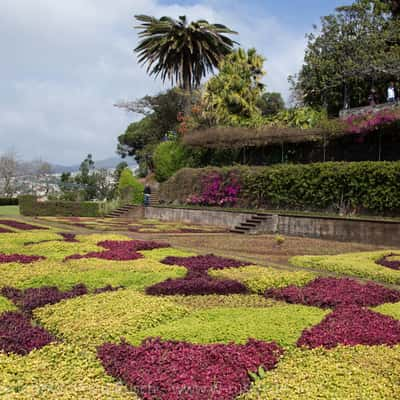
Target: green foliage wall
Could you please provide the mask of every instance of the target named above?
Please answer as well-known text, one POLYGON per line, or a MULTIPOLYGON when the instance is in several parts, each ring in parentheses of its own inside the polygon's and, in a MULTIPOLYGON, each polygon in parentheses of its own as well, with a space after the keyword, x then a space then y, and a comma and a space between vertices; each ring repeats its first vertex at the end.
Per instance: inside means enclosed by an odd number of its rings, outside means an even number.
POLYGON ((179 143, 175 141, 167 141, 159 144, 156 148, 153 154, 153 159, 155 170, 155 174, 156 178, 159 182, 163 182, 172 176, 176 172, 187 164, 188 158, 188 151, 179 143))
POLYGON ((72 216, 95 217, 102 215, 100 203, 93 202, 53 201, 37 202, 36 197, 34 196, 20 196, 19 199, 20 211, 21 215, 30 216, 72 216))
POLYGON ((303 165, 285 164, 266 167, 236 167, 220 169, 216 168, 196 169, 182 169, 169 180, 161 185, 160 198, 163 202, 169 203, 173 202, 183 204, 190 195, 199 193, 201 178, 208 175, 213 171, 218 171, 224 174, 231 169, 240 175, 241 187, 239 206, 255 208, 276 209, 287 209, 313 211, 326 211, 346 213, 361 213, 381 215, 397 215, 400 208, 400 162, 362 162, 356 163, 332 162, 303 165))
POLYGON ((120 195, 122 195, 128 191, 132 191, 132 204, 143 204, 143 195, 144 185, 139 182, 134 176, 130 168, 125 168, 121 173, 118 188, 120 195))

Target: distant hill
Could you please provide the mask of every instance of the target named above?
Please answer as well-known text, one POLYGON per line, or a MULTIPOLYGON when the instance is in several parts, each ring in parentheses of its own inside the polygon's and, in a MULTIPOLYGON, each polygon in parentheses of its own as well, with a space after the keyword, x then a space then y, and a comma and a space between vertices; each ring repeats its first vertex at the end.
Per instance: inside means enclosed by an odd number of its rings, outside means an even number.
MULTIPOLYGON (((123 159, 117 156, 115 157, 111 157, 103 160, 97 161, 95 159, 95 168, 98 169, 103 168, 108 169, 115 168, 119 163, 123 161, 127 162, 130 167, 136 167, 137 165, 135 161, 130 158, 123 159)), ((80 164, 75 165, 67 166, 52 164, 52 172, 54 173, 75 172, 79 170, 80 164)))

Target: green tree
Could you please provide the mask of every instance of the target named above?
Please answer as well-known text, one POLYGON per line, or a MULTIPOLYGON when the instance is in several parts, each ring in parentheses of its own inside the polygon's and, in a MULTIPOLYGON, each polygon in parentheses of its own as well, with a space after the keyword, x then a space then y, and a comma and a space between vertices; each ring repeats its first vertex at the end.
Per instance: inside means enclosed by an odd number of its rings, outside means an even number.
POLYGON ((275 115, 281 111, 285 109, 285 104, 281 94, 274 92, 264 92, 260 98, 257 103, 258 108, 260 109, 263 116, 270 116, 275 115))
POLYGON ((254 119, 261 116, 261 111, 258 105, 264 86, 261 82, 261 78, 265 75, 263 68, 264 58, 258 54, 254 48, 247 51, 243 49, 239 49, 226 56, 219 66, 219 73, 210 79, 206 86, 206 89, 204 97, 205 111, 206 118, 213 124, 232 125, 238 125, 244 120, 254 119))
POLYGON ((399 62, 400 56, 400 20, 390 18, 387 7, 379 1, 356 0, 352 5, 337 8, 335 13, 322 18, 322 28, 315 27, 316 33, 308 34, 308 42, 303 65, 298 76, 292 79, 294 90, 305 104, 315 107, 327 106, 330 113, 335 114, 344 106, 356 107, 367 103, 368 94, 372 87, 376 88, 382 100, 385 96, 384 90, 388 82, 396 78, 400 72, 399 62))
MULTIPOLYGON (((154 149, 164 138, 168 132, 176 133, 178 122, 177 117, 179 113, 183 111, 185 99, 182 90, 175 88, 154 96, 147 96, 137 101, 119 104, 118 106, 143 116, 141 120, 130 124, 124 134, 120 135, 118 139, 118 152, 122 157, 133 156, 137 162, 144 175, 146 175, 148 171, 153 169, 152 154, 154 149)), ((191 93, 191 101, 195 101, 198 96, 197 92, 191 93)))
POLYGON ((143 204, 143 195, 144 185, 139 182, 134 176, 130 168, 125 168, 122 172, 120 178, 118 188, 119 193, 123 200, 128 200, 134 204, 143 204))
POLYGON ((138 54, 140 64, 147 64, 147 72, 151 75, 160 76, 163 81, 168 80, 182 88, 186 91, 190 91, 200 85, 201 79, 214 69, 225 55, 231 52, 235 42, 226 35, 237 34, 222 24, 211 24, 204 20, 188 23, 186 16, 180 16, 178 20, 167 17, 157 18, 145 15, 134 16, 140 24, 135 28, 140 29, 139 36, 141 40, 135 50, 138 54))
POLYGON ((176 172, 180 169, 188 165, 189 152, 183 145, 176 141, 168 141, 159 144, 154 151, 153 157, 155 169, 155 176, 158 182, 162 182, 168 179, 176 172))

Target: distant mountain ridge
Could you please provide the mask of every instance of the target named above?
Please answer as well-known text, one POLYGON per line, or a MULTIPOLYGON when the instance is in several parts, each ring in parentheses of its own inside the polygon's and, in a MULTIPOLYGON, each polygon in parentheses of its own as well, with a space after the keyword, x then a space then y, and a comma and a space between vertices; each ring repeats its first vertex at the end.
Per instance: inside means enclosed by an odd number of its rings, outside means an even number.
MULTIPOLYGON (((119 163, 124 161, 131 167, 136 167, 137 163, 133 160, 131 158, 123 159, 119 157, 111 157, 106 159, 98 161, 94 160, 95 162, 95 168, 98 169, 102 168, 107 169, 115 168, 119 163)), ((62 173, 75 172, 79 170, 80 164, 68 166, 59 165, 55 164, 51 164, 53 174, 54 173, 62 173)))

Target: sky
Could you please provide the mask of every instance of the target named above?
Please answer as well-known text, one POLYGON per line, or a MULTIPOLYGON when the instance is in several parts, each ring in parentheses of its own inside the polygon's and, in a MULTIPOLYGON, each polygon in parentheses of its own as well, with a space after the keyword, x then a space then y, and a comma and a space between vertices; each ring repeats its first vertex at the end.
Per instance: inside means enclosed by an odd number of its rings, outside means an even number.
POLYGON ((267 60, 265 81, 268 91, 280 91, 286 100, 289 96, 288 75, 297 73, 302 63, 306 43, 305 34, 311 32, 313 24, 319 24, 320 16, 331 13, 338 5, 348 4, 350 0, 280 0, 141 0, 0 0, 0 153, 14 151, 23 160, 42 159, 53 163, 66 165, 78 163, 90 152, 98 160, 114 156, 118 137, 138 116, 112 106, 119 100, 134 100, 149 94, 155 94, 167 88, 161 81, 148 76, 144 68, 138 65, 136 55, 133 51, 137 44, 134 15, 140 14, 177 17, 185 14, 190 20, 205 19, 213 23, 222 23, 240 33, 235 39, 244 48, 255 47, 267 60))

